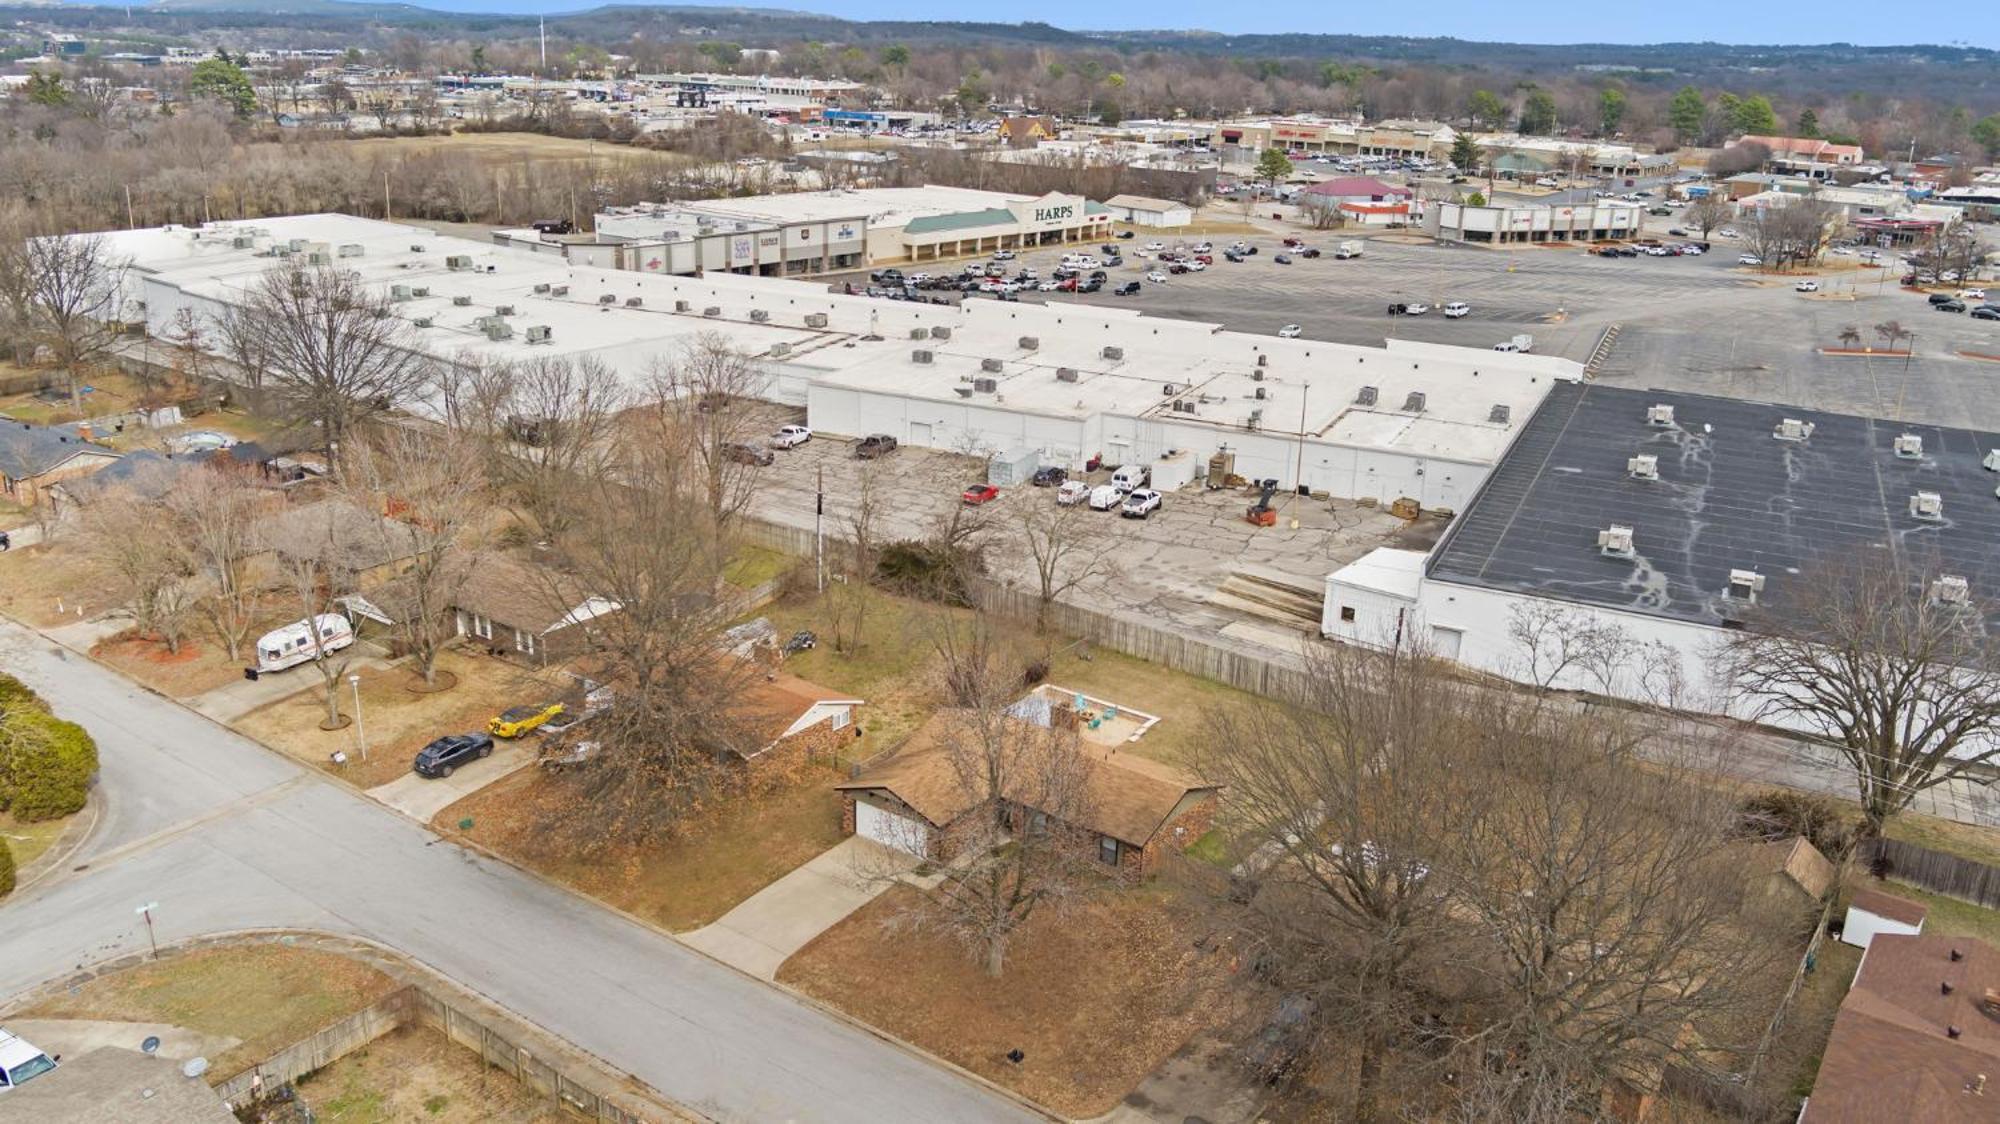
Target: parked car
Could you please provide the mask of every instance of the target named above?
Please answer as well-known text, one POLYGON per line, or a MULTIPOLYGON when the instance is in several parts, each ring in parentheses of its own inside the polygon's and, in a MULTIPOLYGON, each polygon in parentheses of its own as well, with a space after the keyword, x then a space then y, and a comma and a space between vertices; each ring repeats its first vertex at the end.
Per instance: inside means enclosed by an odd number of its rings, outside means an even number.
POLYGON ((1150 468, 1144 465, 1124 465, 1115 470, 1111 479, 1111 485, 1123 494, 1142 488, 1150 486, 1150 468))
POLYGON ((1447 318, 1462 318, 1468 315, 1472 309, 1468 303, 1460 301, 1452 301, 1442 306, 1442 313, 1447 318))
POLYGON ((1040 487, 1059 486, 1067 480, 1067 470, 1058 466, 1041 466, 1035 471, 1031 482, 1033 486, 1040 487))
POLYGON ((1967 306, 1964 302, 1953 299, 1944 302, 1933 304, 1933 309, 1940 312, 1961 313, 1967 311, 1967 306))
POLYGON ((1244 259, 1240 254, 1232 250, 1223 252, 1225 260, 1234 263, 1241 263, 1244 259))
POLYGON ((1322 256, 1322 251, 1314 247, 1300 247, 1296 252, 1299 257, 1310 259, 1318 258, 1322 256))
POLYGON ((1292 264, 1292 257, 1288 254, 1283 252, 1275 254, 1273 260, 1275 264, 1286 265, 1292 264))
POLYGON ((1160 493, 1150 489, 1137 489, 1128 494, 1121 508, 1121 517, 1146 519, 1161 507, 1163 501, 1160 493))
POLYGON ((905 282, 904 274, 899 270, 891 267, 871 272, 870 281, 874 285, 893 286, 902 286, 905 282))
POLYGON ((1154 270, 1146 274, 1146 281, 1154 283, 1165 283, 1168 279, 1168 274, 1158 270, 1154 270))
POLYGON ((1129 240, 1135 237, 1135 232, 1130 230, 1119 231, 1116 237, 1122 240, 1129 240))
POLYGON ((1958 299, 1969 301, 1984 301, 1987 295, 1986 290, 1982 288, 1969 288, 1957 292, 1958 299))
POLYGON ((1108 511, 1118 507, 1122 504, 1125 494, 1112 485, 1107 484, 1096 486, 1090 490, 1088 497, 1088 506, 1093 510, 1108 511))
POLYGON ((1072 506, 1087 501, 1093 490, 1093 486, 1086 481, 1080 480, 1065 480, 1058 487, 1056 494, 1056 503, 1061 506, 1072 506))
POLYGON ((1146 244, 1144 248, 1147 252, 1158 253, 1166 250, 1166 246, 1162 243, 1158 241, 1153 241, 1146 244))
POLYGON ((1142 291, 1143 286, 1138 281, 1133 281, 1122 284, 1113 290, 1115 296, 1123 296, 1136 294, 1142 291))
POLYGON ((1000 493, 998 488, 991 484, 982 483, 967 487, 962 493, 962 502, 967 505, 972 506, 982 505, 997 499, 1000 493))
POLYGON ((1392 316, 1403 315, 1407 313, 1409 306, 1405 303, 1392 303, 1387 306, 1387 314, 1392 316))
POLYGON ((864 438, 856 445, 855 456, 864 459, 872 459, 886 454, 897 448, 898 443, 895 437, 884 434, 874 434, 864 438))
POLYGON ((1403 314, 1413 316, 1423 315, 1430 311, 1431 306, 1421 302, 1413 302, 1406 305, 1403 314))
POLYGON ((1949 294, 1941 293, 1934 293, 1928 295, 1927 299, 1929 304, 1934 306, 1946 303, 1956 299, 1949 294))
POLYGON ((1970 310, 1971 318, 1983 320, 2000 320, 2000 306, 1988 305, 1981 305, 1970 310))
POLYGON ((564 734, 551 738, 536 759, 537 765, 552 772, 593 763, 601 758, 601 745, 599 741, 572 734, 564 734))
POLYGON ((439 779, 450 777, 458 767, 478 758, 487 757, 491 752, 494 740, 490 735, 481 733, 469 733, 442 737, 425 746, 415 757, 412 769, 420 776, 439 779))
POLYGON ((1763 263, 1761 258, 1755 255, 1749 254, 1741 254, 1738 259, 1739 265, 1750 266, 1761 266, 1763 263))
POLYGON ((558 702, 511 707, 488 721, 488 732, 496 738, 511 739, 523 736, 541 727, 565 712, 565 705, 558 702))
POLYGON ((59 1068, 60 1055, 50 1056, 24 1039, 0 1027, 0 1094, 5 1092, 30 1080, 59 1068))
POLYGON ((736 463, 760 467, 772 465, 776 459, 769 450, 742 443, 726 443, 721 450, 725 458, 736 463))
POLYGON ((994 251, 990 258, 994 261, 999 262, 1010 261, 1015 260, 1017 256, 1015 252, 1003 249, 994 251))
POLYGON ((1818 282, 1814 280, 1801 280, 1795 284, 1795 291, 1802 293, 1815 293, 1819 291, 1820 287, 1818 282))
POLYGON ((1302 334, 1302 329, 1301 325, 1295 324, 1286 324, 1278 330, 1277 335, 1281 338, 1291 339, 1300 337, 1302 334))

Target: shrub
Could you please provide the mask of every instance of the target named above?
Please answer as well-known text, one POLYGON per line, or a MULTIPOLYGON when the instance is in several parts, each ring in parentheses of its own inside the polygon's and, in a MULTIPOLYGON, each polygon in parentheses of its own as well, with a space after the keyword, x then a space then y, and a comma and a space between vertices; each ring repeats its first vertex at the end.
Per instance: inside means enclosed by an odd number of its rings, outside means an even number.
POLYGON ((16 884, 16 865, 9 846, 4 839, 0 839, 0 898, 4 898, 12 892, 16 884))
POLYGON ((1849 809, 1838 801, 1820 794, 1792 791, 1773 791, 1750 795, 1739 803, 1740 821, 1747 832, 1765 839, 1776 839, 1803 836, 1827 857, 1837 863, 1855 844, 1856 825, 1849 809))
POLYGON ((57 718, 45 711, 17 707, 0 716, 0 806, 24 822, 39 821, 72 814, 84 806, 90 780, 97 770, 97 752, 93 739, 80 725, 57 718))
POLYGON ((45 706, 37 695, 18 680, 5 674, 0 674, 0 716, 16 709, 46 710, 45 706))

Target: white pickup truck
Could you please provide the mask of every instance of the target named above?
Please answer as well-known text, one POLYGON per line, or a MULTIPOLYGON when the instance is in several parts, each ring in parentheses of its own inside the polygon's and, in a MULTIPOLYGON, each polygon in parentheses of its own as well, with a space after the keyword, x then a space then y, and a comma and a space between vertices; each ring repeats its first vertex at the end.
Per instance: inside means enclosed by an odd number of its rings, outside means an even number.
POLYGON ((53 1058, 25 1040, 0 1027, 0 1095, 27 1081, 58 1068, 59 1056, 53 1058))

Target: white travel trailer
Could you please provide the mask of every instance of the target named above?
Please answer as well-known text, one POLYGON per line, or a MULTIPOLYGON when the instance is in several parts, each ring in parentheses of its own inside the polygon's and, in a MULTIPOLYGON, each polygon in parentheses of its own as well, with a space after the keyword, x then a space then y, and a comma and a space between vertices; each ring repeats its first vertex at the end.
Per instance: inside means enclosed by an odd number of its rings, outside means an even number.
POLYGON ((351 623, 341 615, 328 613, 318 615, 309 622, 303 619, 274 630, 262 636, 257 643, 257 670, 260 674, 285 670, 350 646, 356 640, 351 623), (316 626, 318 633, 317 643, 312 630, 316 626))

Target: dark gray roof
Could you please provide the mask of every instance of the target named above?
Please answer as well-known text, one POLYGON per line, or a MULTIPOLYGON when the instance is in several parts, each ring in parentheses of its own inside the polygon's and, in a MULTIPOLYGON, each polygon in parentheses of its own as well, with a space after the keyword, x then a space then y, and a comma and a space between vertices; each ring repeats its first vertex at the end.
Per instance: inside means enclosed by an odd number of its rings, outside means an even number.
POLYGON ((115 450, 86 441, 71 428, 34 426, 15 421, 0 421, 0 474, 16 479, 28 479, 41 475, 85 449, 103 455, 116 456, 115 450))
POLYGON ((1983 469, 1982 460, 2000 441, 1991 433, 1841 415, 1722 397, 1558 383, 1427 563, 1432 579, 1545 596, 1708 624, 1742 618, 1742 603, 1726 595, 1731 570, 1750 570, 1766 576, 1758 606, 1778 611, 1816 568, 1892 546, 1926 570, 1965 576, 1975 595, 2000 595, 2000 474, 1983 469), (1615 524, 1634 528, 1634 558, 1604 556, 1596 534, 1615 524), (1926 521, 1911 515, 1910 498, 1921 490, 1942 496, 1942 520, 1926 521), (1630 479, 1627 460, 1640 453, 1658 456, 1658 481, 1630 479), (1816 427, 1804 442, 1778 441, 1773 430, 1788 417, 1816 427), (1905 433, 1922 438, 1921 458, 1898 457, 1894 441, 1905 433), (1648 425, 1649 405, 1673 406, 1673 426, 1648 425))

